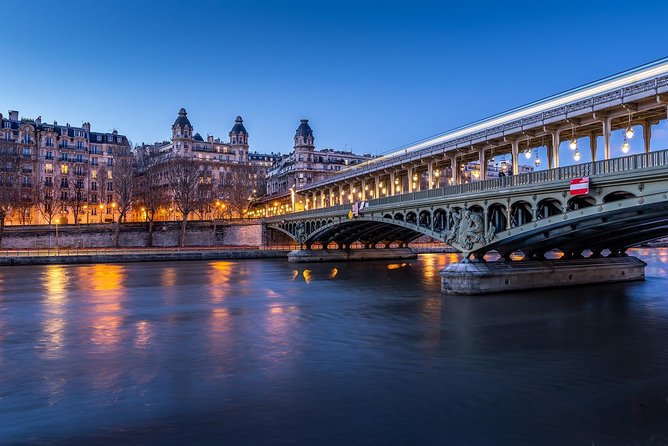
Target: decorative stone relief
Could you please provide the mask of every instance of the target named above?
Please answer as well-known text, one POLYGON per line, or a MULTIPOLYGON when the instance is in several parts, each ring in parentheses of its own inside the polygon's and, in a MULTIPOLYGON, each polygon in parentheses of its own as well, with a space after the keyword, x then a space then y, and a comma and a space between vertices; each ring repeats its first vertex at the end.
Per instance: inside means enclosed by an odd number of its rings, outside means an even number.
POLYGON ((300 244, 305 242, 306 240, 306 233, 305 222, 301 221, 297 226, 296 231, 297 240, 300 244))
POLYGON ((492 225, 486 233, 484 227, 484 217, 482 213, 471 211, 466 209, 454 212, 452 215, 454 221, 453 226, 445 239, 446 243, 453 244, 457 244, 466 251, 472 250, 475 244, 480 244, 484 245, 491 243, 495 236, 495 229, 492 225))

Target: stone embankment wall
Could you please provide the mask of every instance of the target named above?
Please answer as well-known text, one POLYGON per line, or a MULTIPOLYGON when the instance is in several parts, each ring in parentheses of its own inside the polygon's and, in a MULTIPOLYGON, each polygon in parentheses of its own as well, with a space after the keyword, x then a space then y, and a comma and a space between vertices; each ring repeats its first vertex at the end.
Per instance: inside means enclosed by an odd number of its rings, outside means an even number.
MULTIPOLYGON (((9 226, 5 229, 0 249, 87 248, 102 248, 113 247, 114 226, 110 224, 88 224, 79 226, 71 225, 59 225, 57 238, 55 225, 17 226, 9 226)), ((250 221, 246 222, 223 222, 215 225, 211 222, 188 222, 185 246, 249 246, 258 247, 267 244, 267 231, 260 222, 250 221)), ((148 235, 147 226, 143 223, 126 223, 121 225, 120 240, 120 247, 147 247, 148 235)), ((153 247, 171 247, 178 246, 180 222, 158 222, 154 224, 153 247)))

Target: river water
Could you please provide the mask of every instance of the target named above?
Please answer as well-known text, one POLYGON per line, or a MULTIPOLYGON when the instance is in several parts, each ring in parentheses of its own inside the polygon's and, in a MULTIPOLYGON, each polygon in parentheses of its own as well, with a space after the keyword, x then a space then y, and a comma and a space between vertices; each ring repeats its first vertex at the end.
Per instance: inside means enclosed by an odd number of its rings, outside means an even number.
POLYGON ((649 263, 646 282, 524 292, 480 297, 440 296, 438 273, 455 255, 422 255, 417 261, 294 265, 281 260, 262 260, 0 268, 0 444, 180 444, 417 445, 540 444, 569 445, 664 444, 668 441, 668 249, 634 251, 649 263))

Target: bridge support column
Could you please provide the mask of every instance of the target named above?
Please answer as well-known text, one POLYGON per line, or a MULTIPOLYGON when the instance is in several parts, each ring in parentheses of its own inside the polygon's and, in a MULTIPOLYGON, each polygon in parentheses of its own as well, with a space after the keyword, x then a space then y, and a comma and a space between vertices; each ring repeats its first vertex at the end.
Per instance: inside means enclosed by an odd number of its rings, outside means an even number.
POLYGON ((642 125, 643 133, 644 149, 645 153, 650 153, 651 130, 652 122, 648 120, 644 121, 642 125))
POLYGON ((606 160, 610 159, 611 151, 610 147, 611 131, 611 118, 606 118, 602 120, 602 124, 604 141, 604 159, 606 160))
POLYGON ((594 162, 598 159, 596 159, 597 151, 597 135, 594 131, 589 136, 591 154, 592 162, 594 162))
POLYGON ((427 183, 427 188, 428 190, 434 188, 434 184, 433 165, 433 161, 428 162, 427 178, 428 184, 427 183))
POLYGON ((519 141, 514 139, 511 143, 512 165, 512 174, 514 175, 518 175, 519 173, 519 165, 518 161, 519 151, 519 141))
POLYGON ((552 141, 551 146, 552 144, 551 151, 550 168, 559 168, 560 162, 559 157, 559 153, 560 139, 558 130, 551 133, 552 141))
POLYGON ((479 152, 480 174, 480 180, 486 180, 487 178, 487 161, 485 155, 485 149, 480 147, 479 152))
POLYGON ((393 196, 395 195, 395 174, 393 171, 391 174, 390 172, 389 180, 390 184, 388 188, 388 191, 392 197, 393 196))
POLYGON ((413 168, 409 168, 407 169, 408 185, 407 183, 408 189, 408 193, 414 192, 413 191, 413 168))
POLYGON ((381 189, 379 185, 380 183, 380 176, 376 176, 374 179, 374 191, 373 198, 379 198, 380 196, 380 191, 381 189))
POLYGON ((451 158, 451 184, 454 185, 459 184, 459 163, 455 155, 451 158))

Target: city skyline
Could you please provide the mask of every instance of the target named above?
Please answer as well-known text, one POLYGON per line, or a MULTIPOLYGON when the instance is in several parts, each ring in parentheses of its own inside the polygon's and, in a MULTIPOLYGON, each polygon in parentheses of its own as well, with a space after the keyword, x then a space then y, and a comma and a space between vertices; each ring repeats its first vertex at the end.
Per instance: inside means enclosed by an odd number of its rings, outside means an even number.
POLYGON ((635 30, 646 44, 634 47, 632 40, 597 46, 596 54, 578 41, 606 41, 618 35, 619 27, 589 27, 593 19, 619 22, 616 3, 578 5, 576 16, 567 6, 557 11, 504 11, 502 5, 484 4, 477 8, 420 2, 408 11, 399 3, 368 2, 354 7, 348 2, 310 7, 302 1, 276 6, 261 1, 248 4, 200 3, 185 10, 173 2, 145 5, 119 4, 113 9, 76 2, 59 2, 55 10, 75 11, 80 32, 53 34, 48 25, 54 10, 36 5, 33 31, 26 33, 18 21, 9 21, 5 29, 11 47, 19 48, 10 69, 0 71, 0 83, 13 86, 0 97, 4 109, 20 110, 21 115, 76 125, 84 118, 102 131, 117 129, 137 144, 161 141, 170 137, 167 125, 181 106, 188 109, 197 133, 225 135, 237 114, 242 116, 249 129, 251 150, 287 153, 300 118, 308 118, 317 136, 316 146, 378 155, 413 142, 664 56, 657 24, 668 6, 655 3, 653 16, 643 18, 643 27, 635 30), (551 63, 549 53, 569 44, 568 57, 551 63), (576 32, 563 34, 563 26, 576 32), (487 39, 490 33, 504 38, 487 39))

